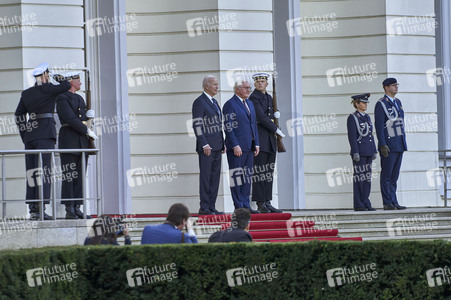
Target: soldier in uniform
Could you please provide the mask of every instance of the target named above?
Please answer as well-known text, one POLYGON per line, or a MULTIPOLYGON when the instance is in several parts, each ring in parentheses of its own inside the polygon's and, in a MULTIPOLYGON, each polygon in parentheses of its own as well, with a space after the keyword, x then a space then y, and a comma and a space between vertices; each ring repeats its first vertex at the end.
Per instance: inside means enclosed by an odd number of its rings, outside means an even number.
POLYGON ((378 146, 381 156, 381 168, 380 187, 384 206, 384 210, 406 209, 406 207, 399 205, 396 195, 397 185, 403 154, 407 149, 404 124, 404 112, 401 101, 394 96, 398 93, 398 84, 396 78, 388 78, 383 81, 383 86, 385 94, 376 104, 375 109, 375 124, 378 141, 378 146))
POLYGON ((282 210, 276 208, 271 205, 272 196, 273 178, 276 156, 277 146, 276 135, 285 136, 279 128, 274 124, 273 120, 280 117, 280 113, 273 110, 273 99, 266 91, 268 84, 268 79, 270 74, 261 72, 263 73, 256 73, 252 76, 255 88, 249 98, 254 105, 256 113, 258 134, 260 143, 260 154, 254 158, 254 177, 252 185, 252 201, 257 202, 258 210, 262 213, 282 213, 282 210))
POLYGON ((356 95, 351 97, 353 106, 356 108, 356 111, 348 116, 347 121, 348 138, 351 148, 350 152, 353 164, 353 199, 355 211, 375 211, 370 202, 369 197, 371 191, 372 161, 378 157, 373 134, 373 126, 369 115, 364 112, 367 110, 368 99, 370 95, 368 92, 367 94, 356 95))
MULTIPOLYGON (((56 133, 54 116, 55 102, 58 95, 69 90, 70 85, 62 76, 54 75, 55 80, 59 82, 59 85, 53 85, 50 81, 48 63, 43 63, 31 72, 36 80, 35 85, 23 91, 19 103, 15 112, 16 123, 19 128, 20 135, 26 150, 47 149, 54 149, 56 141, 56 133)), ((27 177, 26 200, 40 199, 39 188, 41 184, 41 180, 36 178, 36 174, 42 176, 43 199, 49 199, 51 186, 50 178, 51 170, 51 154, 42 154, 42 169, 39 169, 39 155, 35 154, 25 154, 27 177)), ((26 202, 29 206, 30 216, 32 220, 36 220, 40 219, 40 202, 26 202)), ((45 221, 52 218, 43 211, 45 221)), ((46 205, 50 201, 45 201, 46 205)), ((43 209, 45 212, 45 204, 43 209)))
MULTIPOLYGON (((56 105, 58 115, 62 125, 59 134, 59 138, 58 145, 59 149, 88 149, 88 138, 98 139, 94 132, 86 126, 87 118, 93 118, 95 115, 93 110, 86 110, 86 106, 83 98, 76 93, 80 88, 82 84, 80 81, 80 72, 71 72, 66 74, 66 78, 70 84, 70 89, 65 93, 58 96, 56 105)), ((75 198, 83 198, 82 180, 82 153, 60 153, 61 163, 61 168, 63 171, 63 176, 61 197, 62 199, 75 198)), ((60 201, 66 206, 66 219, 83 219, 83 214, 79 207, 84 202, 81 200, 60 201)), ((87 163, 87 153, 86 158, 87 163)))

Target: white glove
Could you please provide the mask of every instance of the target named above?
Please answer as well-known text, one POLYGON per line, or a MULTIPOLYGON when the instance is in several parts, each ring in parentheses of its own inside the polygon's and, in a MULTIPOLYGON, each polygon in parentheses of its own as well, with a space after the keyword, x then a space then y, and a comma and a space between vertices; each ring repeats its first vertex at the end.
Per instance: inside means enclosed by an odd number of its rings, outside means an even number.
POLYGON ((191 219, 188 219, 186 224, 187 230, 187 234, 192 237, 196 235, 195 234, 193 228, 191 219))
POLYGON ((281 130, 279 129, 276 130, 276 134, 277 134, 282 137, 286 137, 285 136, 281 130))
POLYGON ((95 112, 92 110, 87 110, 86 113, 86 117, 89 118, 94 118, 95 116, 95 112))
POLYGON ((274 112, 274 117, 278 119, 279 117, 280 119, 280 113, 281 112, 278 111, 274 112))
POLYGON ((88 127, 87 131, 86 135, 87 133, 87 135, 95 140, 99 139, 98 138, 96 134, 90 129, 88 127))

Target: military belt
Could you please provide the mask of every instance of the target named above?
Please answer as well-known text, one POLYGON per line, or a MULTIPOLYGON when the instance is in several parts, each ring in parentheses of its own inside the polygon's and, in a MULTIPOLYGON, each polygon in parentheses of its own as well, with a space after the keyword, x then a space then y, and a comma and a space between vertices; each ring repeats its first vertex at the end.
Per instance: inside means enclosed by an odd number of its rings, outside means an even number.
MULTIPOLYGON (((60 126, 64 127, 71 126, 69 124, 65 123, 60 126)), ((82 121, 82 122, 85 126, 87 123, 86 121, 82 121)))
POLYGON ((42 114, 36 114, 35 117, 36 119, 49 118, 53 118, 54 116, 54 114, 52 113, 44 113, 42 114))

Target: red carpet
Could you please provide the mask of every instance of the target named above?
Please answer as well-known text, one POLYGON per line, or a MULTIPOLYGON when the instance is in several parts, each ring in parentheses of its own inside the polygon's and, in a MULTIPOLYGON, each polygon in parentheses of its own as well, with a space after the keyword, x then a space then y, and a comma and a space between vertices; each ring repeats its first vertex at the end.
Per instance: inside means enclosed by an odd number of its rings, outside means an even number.
MULTIPOLYGON (((345 241, 362 241, 362 237, 352 238, 339 238, 337 229, 333 229, 321 230, 313 228, 316 222, 312 221, 294 221, 290 220, 292 216, 290 213, 270 213, 266 214, 252 214, 249 230, 254 242, 296 242, 318 240, 345 241)), ((221 225, 221 230, 225 230, 231 226, 231 214, 224 215, 200 215, 195 225, 221 225)))

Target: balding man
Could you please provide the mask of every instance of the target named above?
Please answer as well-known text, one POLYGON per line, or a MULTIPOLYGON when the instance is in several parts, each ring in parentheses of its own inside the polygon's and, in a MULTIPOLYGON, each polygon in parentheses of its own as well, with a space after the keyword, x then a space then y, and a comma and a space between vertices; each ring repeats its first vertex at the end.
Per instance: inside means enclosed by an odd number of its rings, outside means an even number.
POLYGON ((196 136, 196 148, 199 158, 199 166, 200 170, 199 179, 200 206, 199 215, 206 215, 225 214, 216 210, 215 204, 217 197, 220 179, 221 161, 221 156, 226 150, 224 142, 223 127, 222 123, 223 121, 221 109, 218 103, 213 97, 217 94, 219 87, 218 81, 214 75, 207 75, 203 81, 203 92, 194 102, 192 108, 193 129, 196 136))
POLYGON ((251 89, 250 85, 248 81, 236 82, 234 86, 234 96, 225 103, 223 108, 225 121, 224 121, 226 137, 227 155, 229 170, 231 194, 234 202, 235 209, 240 208, 246 208, 252 213, 260 213, 260 211, 250 209, 250 196, 251 180, 253 172, 253 158, 259 154, 259 143, 256 120, 256 115, 253 103, 248 99, 251 89))

